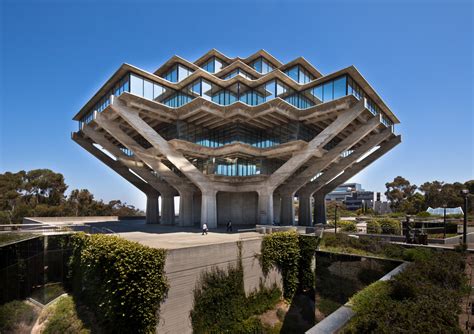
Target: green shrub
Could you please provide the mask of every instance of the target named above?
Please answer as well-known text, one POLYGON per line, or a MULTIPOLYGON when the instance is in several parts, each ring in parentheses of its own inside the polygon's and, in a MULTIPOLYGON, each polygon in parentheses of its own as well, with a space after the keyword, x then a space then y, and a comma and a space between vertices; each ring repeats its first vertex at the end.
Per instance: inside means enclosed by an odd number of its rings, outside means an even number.
POLYGON ((395 219, 387 218, 383 218, 385 219, 381 219, 378 221, 380 225, 382 234, 389 234, 400 235, 401 231, 401 224, 399 220, 395 219))
POLYGON ((79 317, 76 311, 75 304, 71 296, 63 296, 47 308, 48 317, 42 334, 54 334, 58 333, 73 334, 79 333, 80 334, 90 333, 90 330, 87 328, 79 317))
POLYGON ((158 320, 158 313, 160 304, 164 299, 167 293, 168 287, 164 271, 166 251, 161 249, 152 248, 114 236, 106 235, 88 235, 82 233, 72 236, 73 252, 70 262, 73 290, 95 314, 104 327, 118 333, 129 332, 136 332, 140 333, 154 331, 158 320))
POLYGON ((16 333, 17 327, 22 324, 26 325, 30 325, 34 322, 35 318, 35 313, 32 306, 22 301, 15 300, 4 304, 0 306, 0 333, 16 333))
POLYGON ((220 333, 224 332, 235 333, 259 333, 263 331, 259 319, 254 317, 272 308, 277 304, 281 297, 281 290, 275 285, 269 288, 264 286, 262 281, 258 290, 250 293, 248 297, 245 295, 243 272, 240 253, 237 267, 229 266, 226 270, 215 268, 207 272, 203 273, 194 291, 194 306, 190 314, 194 334, 195 333, 220 333))
POLYGON ((357 232, 356 222, 354 221, 347 221, 341 220, 343 221, 337 222, 338 226, 340 226, 341 230, 341 231, 348 232, 357 232))
POLYGON ((463 296, 469 292, 467 281, 464 271, 464 260, 461 255, 454 252, 439 252, 434 256, 421 256, 417 255, 415 262, 409 264, 403 272, 395 276, 391 281, 375 283, 355 295, 351 300, 356 315, 342 332, 349 333, 426 333, 428 328, 430 333, 462 333, 459 325, 458 316, 461 312, 460 303, 463 296))
POLYGON ((379 234, 383 231, 379 222, 375 220, 369 220, 371 221, 367 221, 366 229, 368 234, 379 234))
POLYGON ((420 211, 422 212, 419 212, 415 215, 418 217, 431 217, 431 214, 429 212, 425 211, 420 211))
POLYGON ((362 312, 373 307, 375 303, 385 302, 390 298, 391 288, 391 284, 387 281, 376 281, 364 289, 360 291, 350 298, 349 303, 353 306, 353 310, 357 313, 362 312))

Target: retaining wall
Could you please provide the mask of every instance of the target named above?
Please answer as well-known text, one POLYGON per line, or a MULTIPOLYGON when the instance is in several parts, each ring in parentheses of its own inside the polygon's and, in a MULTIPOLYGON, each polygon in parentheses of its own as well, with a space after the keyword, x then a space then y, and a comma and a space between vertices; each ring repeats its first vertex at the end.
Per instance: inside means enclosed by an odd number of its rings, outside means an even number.
MULTIPOLYGON (((167 298, 161 306, 160 313, 160 321, 157 327, 157 333, 192 333, 191 323, 189 315, 193 307, 193 292, 202 273, 209 270, 213 267, 226 268, 230 265, 236 265, 238 260, 238 248, 236 242, 216 244, 169 250, 166 261, 165 269, 170 287, 167 298)), ((264 278, 259 262, 255 255, 260 253, 262 238, 242 240, 242 261, 244 273, 244 282, 246 293, 251 292, 259 287, 260 280, 264 278)), ((273 269, 264 281, 268 287, 275 282, 281 287, 281 275, 273 269)))

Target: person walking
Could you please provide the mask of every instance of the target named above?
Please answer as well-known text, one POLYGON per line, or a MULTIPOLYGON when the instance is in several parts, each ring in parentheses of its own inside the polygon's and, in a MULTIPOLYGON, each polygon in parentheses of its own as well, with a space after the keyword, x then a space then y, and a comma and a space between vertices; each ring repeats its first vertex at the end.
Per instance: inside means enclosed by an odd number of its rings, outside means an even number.
POLYGON ((227 232, 232 232, 232 223, 230 219, 227 224, 227 232))
POLYGON ((202 227, 202 235, 206 234, 207 236, 208 232, 208 228, 206 223, 204 223, 202 227))

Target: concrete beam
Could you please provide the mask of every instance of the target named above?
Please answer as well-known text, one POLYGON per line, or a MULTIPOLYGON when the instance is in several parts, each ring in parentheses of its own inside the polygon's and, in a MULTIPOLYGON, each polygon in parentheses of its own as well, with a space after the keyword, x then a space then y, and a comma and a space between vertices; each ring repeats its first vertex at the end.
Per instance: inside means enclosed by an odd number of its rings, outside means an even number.
POLYGON ((352 133, 338 144, 326 153, 315 163, 308 167, 302 172, 296 175, 284 185, 280 187, 279 192, 293 194, 307 183, 317 174, 323 170, 340 157, 343 152, 349 149, 369 134, 379 126, 382 125, 380 116, 376 116, 367 121, 365 124, 358 128, 352 133))
POLYGON ((366 109, 363 101, 358 101, 353 107, 337 116, 336 120, 329 125, 320 133, 308 143, 307 147, 297 152, 275 172, 268 178, 264 185, 264 187, 271 189, 272 191, 281 184, 306 162, 317 153, 321 154, 324 145, 325 145, 347 127, 352 122, 360 116, 366 109))
POLYGON ((332 180, 319 190, 323 193, 327 193, 335 189, 336 187, 345 182, 385 154, 401 142, 401 136, 399 135, 395 137, 384 143, 375 151, 360 161, 354 164, 350 167, 344 171, 344 173, 332 180))
POLYGON ((322 187, 328 182, 349 167, 365 154, 385 140, 393 135, 390 129, 387 128, 379 133, 370 137, 368 141, 357 148, 347 157, 343 158, 333 165, 328 169, 320 176, 312 182, 308 183, 303 187, 299 189, 298 196, 305 194, 310 195, 312 194, 322 187))
POLYGON ((159 195, 158 191, 142 180, 132 173, 131 174, 130 170, 119 162, 113 159, 96 147, 94 146, 92 141, 83 137, 77 133, 72 133, 72 139, 83 148, 99 160, 137 188, 145 194, 149 194, 158 196, 159 195))
POLYGON ((138 111, 131 109, 118 99, 114 99, 110 107, 113 111, 117 114, 139 133, 159 152, 182 172, 203 192, 212 187, 212 184, 202 172, 197 169, 194 165, 179 152, 174 149, 171 145, 140 117, 138 111))
POLYGON ((96 143, 100 145, 105 149, 116 157, 118 161, 124 164, 143 179, 154 188, 163 195, 166 194, 174 195, 177 191, 164 181, 161 180, 156 176, 148 169, 142 165, 140 166, 139 162, 129 157, 124 153, 116 146, 109 141, 105 136, 97 131, 92 129, 89 125, 84 125, 82 131, 90 138, 96 143))

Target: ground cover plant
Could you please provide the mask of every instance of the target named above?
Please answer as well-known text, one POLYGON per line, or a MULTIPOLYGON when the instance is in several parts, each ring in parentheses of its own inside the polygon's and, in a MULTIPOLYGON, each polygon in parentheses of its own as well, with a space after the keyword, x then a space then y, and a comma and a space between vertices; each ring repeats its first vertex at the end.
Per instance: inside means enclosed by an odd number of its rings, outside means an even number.
POLYGON ((65 295, 60 298, 43 310, 39 320, 42 325, 41 334, 54 334, 58 333, 71 334, 86 334, 91 332, 90 328, 85 324, 79 315, 73 298, 65 295))
POLYGON ((0 305, 0 333, 16 333, 20 332, 25 331, 32 326, 36 317, 37 311, 33 305, 25 301, 15 300, 10 302, 0 305))
POLYGON ((375 283, 355 295, 350 301, 356 314, 345 329, 343 333, 424 333, 428 330, 433 333, 463 333, 459 327, 458 316, 461 312, 460 303, 463 296, 468 292, 467 279, 464 273, 464 260, 461 254, 450 251, 426 253, 424 257, 418 257, 401 273, 397 275, 390 281, 375 283))
POLYGON ((319 250, 341 253, 380 257, 390 259, 395 259, 411 261, 419 257, 425 257, 432 252, 428 249, 420 248, 406 248, 401 245, 396 245, 380 239, 364 237, 354 238, 341 233, 337 234, 329 233, 323 235, 319 246, 319 250))
POLYGON ((152 248, 114 236, 106 235, 88 235, 82 233, 72 236, 73 251, 70 262, 71 272, 71 284, 74 295, 94 313, 102 328, 115 333, 125 333, 132 332, 137 333, 154 332, 158 319, 159 306, 166 296, 168 286, 164 271, 166 251, 161 249, 152 248))

